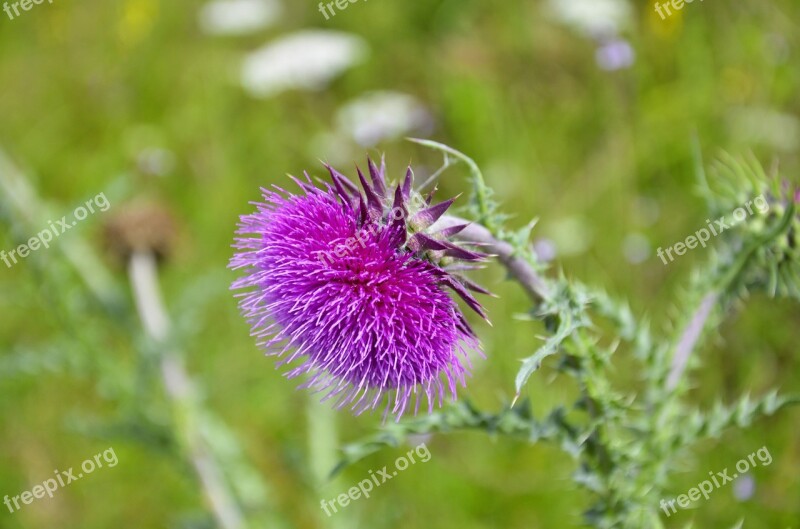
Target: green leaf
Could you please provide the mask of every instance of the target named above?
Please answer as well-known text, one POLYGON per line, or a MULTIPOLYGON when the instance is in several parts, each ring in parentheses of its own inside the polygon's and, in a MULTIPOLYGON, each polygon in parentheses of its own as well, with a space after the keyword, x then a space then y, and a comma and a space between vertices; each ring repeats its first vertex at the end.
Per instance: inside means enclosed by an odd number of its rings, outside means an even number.
POLYGON ((533 373, 539 369, 544 359, 557 353, 561 345, 575 330, 581 326, 572 316, 568 311, 561 318, 558 330, 555 334, 546 340, 545 344, 538 349, 534 354, 523 360, 523 364, 516 376, 515 382, 516 392, 515 401, 519 396, 523 388, 533 373))

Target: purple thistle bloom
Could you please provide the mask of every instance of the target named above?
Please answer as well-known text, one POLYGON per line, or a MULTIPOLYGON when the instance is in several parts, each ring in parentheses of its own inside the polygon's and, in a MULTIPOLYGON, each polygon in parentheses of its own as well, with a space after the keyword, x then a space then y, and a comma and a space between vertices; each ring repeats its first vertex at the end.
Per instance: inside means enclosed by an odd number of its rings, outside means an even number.
POLYGON ((389 411, 399 420, 413 395, 415 414, 424 394, 431 412, 436 401, 440 407, 447 392, 455 399, 457 383, 464 386, 469 367, 468 350, 480 350, 478 341, 455 301, 443 289, 448 286, 485 319, 482 307, 468 291, 489 292, 451 271, 448 265, 455 260, 477 261, 486 256, 454 245, 447 238, 461 231, 466 225, 425 233, 445 212, 454 201, 431 205, 432 194, 425 198, 412 190, 413 176, 410 166, 403 181, 392 191, 386 186, 384 161, 379 168, 369 160, 371 183, 358 171, 363 194, 348 179, 327 165, 334 184, 317 189, 306 172, 305 181, 294 179, 304 193, 295 195, 276 186, 263 190, 264 203, 256 203, 258 212, 242 216, 234 247, 240 250, 231 260, 230 268, 247 270, 247 275, 233 282, 232 289, 242 289, 239 306, 252 327, 252 334, 270 355, 280 358, 278 365, 301 362, 286 373, 287 378, 309 375, 301 386, 326 393, 323 400, 336 397, 336 408, 348 406, 357 414, 377 407, 388 394, 384 418, 389 411))

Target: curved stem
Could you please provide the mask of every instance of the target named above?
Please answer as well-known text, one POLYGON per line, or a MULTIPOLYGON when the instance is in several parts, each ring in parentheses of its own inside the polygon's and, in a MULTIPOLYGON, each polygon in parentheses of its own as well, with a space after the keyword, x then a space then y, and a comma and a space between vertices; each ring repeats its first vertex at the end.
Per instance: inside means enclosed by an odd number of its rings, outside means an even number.
POLYGON ((129 262, 128 271, 133 290, 137 310, 146 333, 152 340, 165 349, 161 356, 160 365, 163 383, 167 394, 172 404, 189 458, 197 474, 218 525, 224 529, 243 529, 245 525, 244 518, 231 492, 226 485, 222 471, 203 440, 202 434, 193 421, 193 398, 191 381, 183 366, 178 353, 167 349, 170 324, 161 296, 158 284, 156 259, 152 253, 133 253, 129 262))
POLYGON ((710 292, 703 299, 684 330, 676 347, 667 381, 667 389, 672 390, 676 387, 685 369, 691 354, 719 297, 718 292, 710 292))
POLYGON ((484 223, 490 229, 494 228, 493 221, 490 209, 488 191, 481 171, 476 162, 471 158, 465 154, 447 145, 435 141, 416 138, 408 138, 409 141, 442 152, 445 156, 445 167, 449 166, 449 160, 448 156, 452 156, 457 159, 464 162, 468 167, 472 176, 475 199, 479 221, 484 223))
POLYGON ((528 261, 519 256, 512 245, 506 242, 496 239, 489 229, 479 224, 471 223, 464 219, 452 216, 443 216, 432 229, 444 228, 458 225, 469 224, 456 237, 462 241, 480 243, 483 250, 495 256, 508 271, 522 286, 531 299, 537 304, 550 297, 548 286, 546 282, 528 261))
POLYGON ((790 226, 795 214, 795 205, 790 203, 781 220, 763 236, 754 240, 742 251, 726 273, 720 276, 714 290, 706 294, 681 335, 674 354, 671 367, 666 386, 668 390, 673 390, 677 385, 685 369, 692 351, 700 337, 710 315, 721 294, 732 289, 746 269, 749 262, 756 254, 757 250, 787 231, 790 226))

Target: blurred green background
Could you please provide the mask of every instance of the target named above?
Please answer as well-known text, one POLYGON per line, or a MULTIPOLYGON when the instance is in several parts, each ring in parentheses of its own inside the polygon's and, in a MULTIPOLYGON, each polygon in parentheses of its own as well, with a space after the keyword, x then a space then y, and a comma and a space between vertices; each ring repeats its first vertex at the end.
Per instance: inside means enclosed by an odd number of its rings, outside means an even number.
MULTIPOLYGON (((539 217, 533 240, 556 255, 553 268, 624 298, 667 333, 693 266, 706 260, 709 250, 697 249, 665 267, 653 252, 681 240, 705 224, 704 204, 694 195, 692 143, 696 138, 707 162, 722 150, 739 155, 752 150, 767 167, 778 163, 782 175, 797 183, 800 133, 800 4, 793 0, 692 3, 662 21, 651 2, 433 0, 428 2, 358 1, 327 21, 313 1, 211 6, 185 0, 53 1, 11 18, 0 12, 0 145, 48 204, 54 220, 103 191, 112 204, 53 243, 85 237, 125 286, 125 275, 102 242, 103 226, 130 201, 143 198, 164 204, 177 222, 177 242, 160 275, 166 303, 182 336, 188 370, 200 386, 205 404, 238 435, 244 454, 268 483, 269 502, 291 528, 321 527, 319 499, 332 498, 408 450, 381 451, 344 472, 336 483, 316 489, 307 464, 306 395, 281 375, 256 347, 228 289, 236 274, 225 269, 238 215, 249 213, 262 185, 290 186, 286 173, 324 176, 319 159, 332 161, 348 174, 369 155, 386 154, 390 173, 398 178, 409 159, 423 176, 439 167, 440 156, 401 139, 410 134, 444 142, 475 158, 515 227, 539 217), (357 55, 337 57, 334 44, 323 46, 332 56, 295 47, 257 70, 288 72, 288 84, 300 82, 316 62, 352 64, 314 86, 257 94, 242 81, 242 65, 261 47, 308 29, 348 33, 357 55), (365 93, 396 92, 385 106, 363 106, 365 93)), ((86 300, 85 288, 57 248, 37 251, 12 268, 0 265, 0 495, 15 495, 113 445, 120 462, 12 514, 0 506, 1 528, 211 527, 191 470, 176 457, 161 429, 141 425, 164 420, 165 410, 139 352, 142 338, 135 318, 109 315, 86 300)), ((579 527, 586 498, 570 481, 574 463, 558 449, 476 434, 437 435, 426 441, 433 457, 344 509, 348 527, 525 528, 579 527)), ((666 526, 728 527, 744 516, 746 527, 789 528, 800 524, 800 410, 790 410, 745 432, 736 431, 702 447, 676 476, 674 495, 766 445, 774 462, 751 472, 756 491, 748 499, 729 484, 695 509, 671 517, 666 526)), ((777 386, 788 392, 799 388, 798 307, 754 297, 723 325, 695 380, 698 403, 777 386)), ((538 347, 537 326, 517 316, 529 307, 523 293, 492 266, 479 276, 501 299, 485 300, 494 326, 473 322, 487 354, 463 393, 483 409, 496 410, 511 398, 518 361, 538 347)), ((26 228, 3 200, 0 250, 9 250, 46 227, 41 223, 26 228)), ((550 383, 546 366, 526 390, 538 411, 564 401, 570 390, 550 383)), ((354 417, 338 413, 342 443, 370 433, 381 423, 379 414, 354 417)), ((468 190, 464 170, 456 166, 441 179, 442 198, 468 190)))

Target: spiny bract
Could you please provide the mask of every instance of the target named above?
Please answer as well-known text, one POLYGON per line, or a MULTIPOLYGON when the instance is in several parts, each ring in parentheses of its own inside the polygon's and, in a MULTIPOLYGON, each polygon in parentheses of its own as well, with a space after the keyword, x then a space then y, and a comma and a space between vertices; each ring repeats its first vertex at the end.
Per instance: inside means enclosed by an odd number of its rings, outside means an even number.
POLYGON ((306 373, 309 379, 300 386, 326 392, 323 399, 336 398, 337 407, 349 406, 356 414, 377 407, 388 394, 384 416, 390 412, 400 419, 413 395, 415 414, 424 394, 430 411, 449 393, 455 400, 457 383, 464 386, 469 366, 468 351, 479 350, 479 343, 455 301, 443 289, 449 287, 483 318, 485 312, 468 290, 489 293, 453 272, 471 266, 453 266, 454 260, 479 261, 484 255, 453 245, 447 239, 467 227, 459 225, 432 232, 428 229, 443 215, 455 199, 431 206, 432 193, 425 198, 412 189, 413 173, 409 166, 403 181, 391 192, 387 185, 383 160, 380 167, 368 160, 371 182, 358 170, 363 193, 345 177, 328 165, 334 186, 315 187, 306 172, 304 182, 293 178, 304 193, 295 195, 275 186, 271 189, 262 189, 264 200, 253 214, 242 216, 234 246, 238 251, 231 260, 230 268, 246 270, 247 274, 234 282, 232 288, 246 291, 238 294, 241 309, 266 354, 280 358, 279 365, 300 362, 285 374, 290 378, 306 373))

